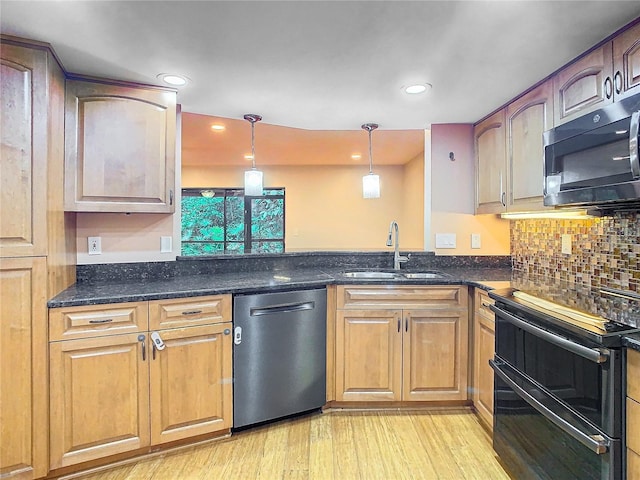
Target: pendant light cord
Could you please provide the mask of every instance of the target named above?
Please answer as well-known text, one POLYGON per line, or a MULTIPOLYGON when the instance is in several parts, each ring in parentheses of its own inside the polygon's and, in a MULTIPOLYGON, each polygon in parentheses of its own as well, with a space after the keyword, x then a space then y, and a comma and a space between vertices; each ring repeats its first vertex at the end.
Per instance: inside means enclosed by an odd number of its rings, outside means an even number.
POLYGON ((369 151, 370 169, 369 174, 371 174, 373 173, 372 168, 372 130, 370 129, 368 130, 369 144, 369 151))
POLYGON ((254 132, 255 125, 255 121, 251 121, 251 135, 252 155, 252 169, 256 170, 255 155, 254 132))

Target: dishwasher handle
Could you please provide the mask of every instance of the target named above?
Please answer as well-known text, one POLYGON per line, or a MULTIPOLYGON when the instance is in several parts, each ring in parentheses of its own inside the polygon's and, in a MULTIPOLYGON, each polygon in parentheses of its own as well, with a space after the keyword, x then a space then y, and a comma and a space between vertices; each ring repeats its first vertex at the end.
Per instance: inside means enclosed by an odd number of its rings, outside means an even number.
POLYGON ((313 310, 315 307, 315 301, 310 301, 306 302, 302 302, 288 303, 268 306, 260 307, 250 307, 250 316, 258 316, 285 313, 289 313, 309 310, 313 310))

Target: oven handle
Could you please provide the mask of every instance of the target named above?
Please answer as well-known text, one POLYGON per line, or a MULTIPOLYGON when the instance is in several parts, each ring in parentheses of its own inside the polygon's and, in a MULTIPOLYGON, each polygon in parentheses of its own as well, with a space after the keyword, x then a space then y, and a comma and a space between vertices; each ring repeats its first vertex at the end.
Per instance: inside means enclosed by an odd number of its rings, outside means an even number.
POLYGON ((554 334, 527 322, 522 320, 517 317, 494 305, 490 305, 490 309, 500 317, 508 321, 518 327, 534 335, 571 352, 598 364, 606 363, 609 358, 608 350, 595 349, 589 348, 554 334))
POLYGON ((499 378, 542 415, 561 429, 598 455, 603 454, 608 452, 610 445, 609 440, 600 435, 588 435, 568 422, 541 403, 511 379, 506 372, 502 370, 501 365, 490 359, 489 364, 499 378))
POLYGON ((634 180, 640 178, 640 163, 638 151, 638 137, 640 125, 640 111, 636 111, 631 115, 629 141, 630 157, 630 164, 634 180))

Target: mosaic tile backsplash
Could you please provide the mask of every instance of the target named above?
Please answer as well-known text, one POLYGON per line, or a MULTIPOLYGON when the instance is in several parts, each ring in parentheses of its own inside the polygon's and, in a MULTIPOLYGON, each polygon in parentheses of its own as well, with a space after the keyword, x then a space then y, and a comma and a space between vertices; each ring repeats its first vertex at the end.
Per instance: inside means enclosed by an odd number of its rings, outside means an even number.
POLYGON ((581 220, 564 220, 550 219, 520 220, 512 221, 510 230, 512 261, 513 269, 525 274, 540 276, 590 288, 599 288, 606 287, 640 293, 640 212, 635 212, 615 213, 615 216, 581 220), (561 254, 562 236, 565 234, 571 235, 572 254, 561 254))

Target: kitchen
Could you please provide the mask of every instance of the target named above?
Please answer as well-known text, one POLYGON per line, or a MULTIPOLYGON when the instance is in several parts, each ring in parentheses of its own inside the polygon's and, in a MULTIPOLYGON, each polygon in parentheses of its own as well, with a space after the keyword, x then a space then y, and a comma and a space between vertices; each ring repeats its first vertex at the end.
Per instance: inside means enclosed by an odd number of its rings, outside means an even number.
MULTIPOLYGON (((637 254, 637 213, 633 212, 617 214, 611 217, 593 218, 581 220, 502 220, 493 215, 473 215, 475 206, 474 147, 473 134, 481 135, 484 131, 470 124, 457 128, 435 125, 430 130, 430 168, 424 168, 424 175, 428 177, 433 189, 431 198, 424 197, 422 219, 416 220, 418 233, 409 234, 415 227, 410 220, 398 217, 403 237, 411 239, 400 245, 403 251, 411 251, 412 256, 406 267, 447 269, 457 256, 473 256, 477 250, 464 251, 463 240, 482 229, 482 246, 478 262, 489 268, 493 267, 491 261, 498 262, 498 267, 505 267, 503 256, 510 256, 505 265, 517 271, 567 282, 576 286, 608 287, 621 290, 638 291, 637 267, 634 260, 637 254), (419 228, 431 232, 457 232, 460 249, 436 249, 435 257, 428 252, 434 251, 432 233, 421 238, 419 228), (463 170, 455 177, 461 180, 461 192, 457 192, 456 199, 463 207, 455 206, 441 192, 445 191, 454 167, 463 170), (568 234, 573 254, 561 254, 562 240, 568 234), (458 160, 452 162, 448 154, 453 150, 458 160), (455 142, 461 142, 461 146, 451 147, 455 142), (467 141, 459 140, 466 135, 467 141), (441 157, 447 162, 438 162, 441 157)), ((175 258, 175 253, 167 255, 149 247, 140 248, 140 244, 155 246, 161 236, 172 236, 174 245, 180 245, 179 215, 96 213, 66 213, 60 223, 71 232, 67 245, 49 245, 49 253, 62 252, 59 258, 51 258, 52 283, 71 284, 75 275, 70 271, 77 266, 78 277, 83 280, 92 275, 99 276, 119 265, 131 270, 132 276, 167 275, 160 263, 175 258), (86 238, 97 234, 103 235, 102 256, 88 256, 86 238), (127 262, 147 262, 157 265, 132 266, 127 262)), ((388 251, 382 246, 388 229, 389 216, 375 215, 375 208, 381 208, 374 203, 365 206, 353 218, 373 219, 377 223, 366 230, 378 233, 357 237, 350 249, 368 252, 374 258, 368 258, 373 268, 390 268, 388 251), (385 255, 375 256, 375 250, 383 250, 385 255)), ((631 6, 630 10, 636 13, 621 16, 607 32, 568 59, 566 63, 582 51, 603 39, 639 15, 631 6)), ((307 244, 310 253, 308 257, 321 257, 324 250, 351 250, 344 245, 307 244)), ((345 203, 361 204, 366 201, 357 198, 361 176, 367 171, 363 164, 353 176, 356 185, 345 203)), ((488 213, 502 202, 489 196, 477 208, 488 213)), ((279 259, 267 260, 269 267, 281 270, 287 266, 286 255, 279 259)), ((533 83, 554 70, 550 69, 510 96, 494 104, 495 109, 533 83)), ((189 262, 177 261, 166 269, 192 268, 198 269, 197 261, 189 262)), ((357 264, 336 252, 337 262, 356 268, 357 264)), ((203 187, 212 185, 202 184, 181 182, 182 186, 203 187)), ((230 268, 231 261, 221 261, 220 271, 230 268)), ((493 109, 488 109, 476 115, 473 121, 477 121, 493 109)), ((380 175, 384 183, 384 174, 393 167, 380 167, 380 175)), ((303 261, 301 252, 290 255, 296 261, 303 261)), ((256 140, 259 146, 261 125, 257 125, 256 140)), ((400 202, 395 214, 400 216, 402 206, 410 204, 400 202)), ((123 291, 121 297, 125 302, 131 292, 123 291)), ((26 256, 39 257, 43 255, 41 250, 26 256)), ((60 185, 62 172, 58 170, 56 185, 60 185)), ((232 186, 237 186, 241 180, 240 173, 232 186)), ((298 224, 302 236, 306 225, 298 224)), ((3 17, 10 10, 3 5, 3 17)), ((288 194, 294 187, 285 184, 288 194)), ((510 104, 507 108, 498 110, 499 114, 509 110, 510 104)), ((383 131, 374 132, 374 143, 377 134, 383 135, 383 131)), ((341 211, 339 207, 329 207, 335 212, 341 211)), ((465 280, 476 281, 472 274, 465 280)), ((187 169, 183 174, 185 179, 190 175, 187 169)), ((176 171, 179 185, 181 172, 176 171)), ((292 238, 286 245, 296 244, 292 238)), ((13 257, 17 255, 6 255, 3 250, 3 257, 13 257)), ((265 167, 265 176, 269 173, 269 167, 265 167)), ((366 150, 366 134, 359 132, 364 137, 366 150)), ((115 70, 111 78, 119 76, 115 70)), ((375 158, 379 158, 374 144, 375 158)), ((46 296, 47 301, 56 293, 46 296)), ((220 317, 227 318, 223 310, 220 317)), ((485 161, 480 154, 479 162, 485 161)), ((60 215, 53 210, 51 215, 60 215)))

